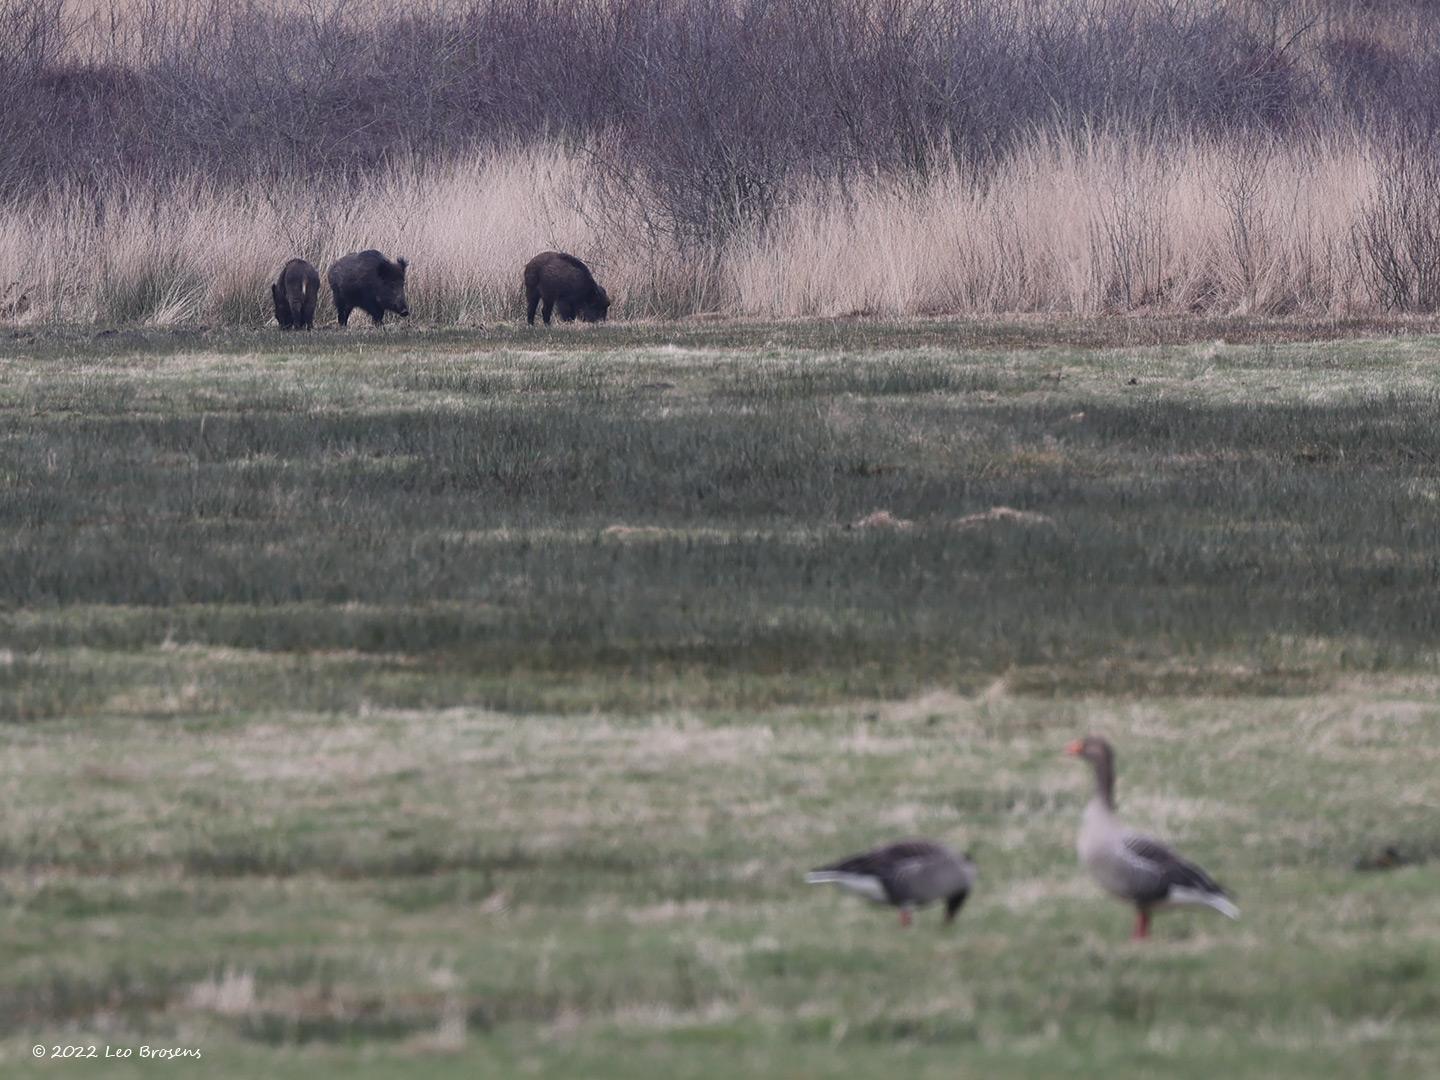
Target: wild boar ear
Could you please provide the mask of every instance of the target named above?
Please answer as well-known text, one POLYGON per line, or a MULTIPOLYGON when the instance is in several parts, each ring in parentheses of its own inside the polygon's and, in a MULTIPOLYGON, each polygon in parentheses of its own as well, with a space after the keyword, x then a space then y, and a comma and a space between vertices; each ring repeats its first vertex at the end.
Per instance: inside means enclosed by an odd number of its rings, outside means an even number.
POLYGON ((395 261, 403 272, 408 266, 408 259, 401 257, 395 261))

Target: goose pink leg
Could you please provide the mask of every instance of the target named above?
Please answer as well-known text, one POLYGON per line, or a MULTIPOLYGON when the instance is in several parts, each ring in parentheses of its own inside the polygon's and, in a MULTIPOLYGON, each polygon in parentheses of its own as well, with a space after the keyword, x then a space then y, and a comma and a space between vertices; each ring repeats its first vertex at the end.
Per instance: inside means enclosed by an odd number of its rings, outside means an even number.
POLYGON ((1149 913, 1143 910, 1138 910, 1132 940, 1143 940, 1148 939, 1150 919, 1149 913))

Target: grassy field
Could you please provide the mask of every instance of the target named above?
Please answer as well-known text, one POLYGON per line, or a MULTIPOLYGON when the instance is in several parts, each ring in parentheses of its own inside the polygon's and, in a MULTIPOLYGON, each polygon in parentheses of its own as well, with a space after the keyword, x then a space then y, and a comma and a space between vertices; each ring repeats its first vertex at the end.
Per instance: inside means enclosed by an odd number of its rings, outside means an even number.
POLYGON ((588 329, 388 332, 18 331, 0 341, 0 1068, 5 1076, 105 1075, 509 1077, 1420 1076, 1440 1058, 1440 341, 1433 324, 1041 320, 1016 323, 689 323, 588 329), (1089 777, 1060 750, 1087 729, 1117 741, 1121 811, 1180 844, 1239 895, 1240 923, 1202 912, 1162 915, 1149 945, 1127 943, 1130 916, 1082 877, 1071 848, 1089 777), (905 833, 931 835, 973 850, 983 877, 974 898, 947 932, 933 911, 902 932, 890 915, 800 882, 809 866, 905 833), (34 1043, 135 1049, 129 1061, 37 1062, 34 1043), (200 1048, 201 1063, 140 1060, 145 1046, 200 1048), (1365 870, 1388 847, 1403 866, 1365 870))

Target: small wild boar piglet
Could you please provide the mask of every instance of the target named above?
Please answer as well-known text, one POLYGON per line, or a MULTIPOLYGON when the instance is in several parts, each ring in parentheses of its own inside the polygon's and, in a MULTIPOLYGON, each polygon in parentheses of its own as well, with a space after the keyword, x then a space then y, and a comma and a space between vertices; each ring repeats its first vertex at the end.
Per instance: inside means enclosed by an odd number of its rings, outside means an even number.
POLYGON ((340 326, 346 326, 352 309, 359 308, 369 314, 378 327, 387 311, 405 318, 410 314, 405 294, 407 260, 402 258, 392 261, 378 251, 371 249, 343 256, 332 263, 327 272, 340 326))
POLYGON ((550 325, 552 310, 558 309, 560 320, 568 322, 578 317, 587 323, 606 320, 610 300, 605 290, 597 284, 587 266, 579 259, 566 253, 547 251, 536 256, 526 264, 523 275, 527 301, 527 322, 533 326, 537 307, 543 302, 542 316, 545 324, 550 325))
POLYGON ((290 259, 282 269, 279 278, 270 286, 277 323, 282 330, 302 329, 312 330, 319 287, 319 275, 315 267, 305 259, 290 259))

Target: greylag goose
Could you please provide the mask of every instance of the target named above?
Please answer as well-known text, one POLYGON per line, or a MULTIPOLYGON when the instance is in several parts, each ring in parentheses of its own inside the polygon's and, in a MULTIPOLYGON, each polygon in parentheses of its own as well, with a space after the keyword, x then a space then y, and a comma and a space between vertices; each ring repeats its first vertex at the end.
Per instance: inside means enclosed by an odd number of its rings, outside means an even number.
POLYGON ((977 878, 976 868, 968 853, 959 854, 936 842, 917 839, 897 842, 855 855, 813 870, 805 876, 808 884, 829 883, 876 903, 888 904, 899 909, 901 926, 910 926, 912 911, 942 899, 946 901, 945 924, 951 922, 964 903, 977 878))
POLYGON ((1081 863, 1104 889, 1137 908, 1134 939, 1148 938, 1151 912, 1162 907, 1181 905, 1207 906, 1235 920, 1240 913, 1223 888, 1201 868, 1185 860, 1157 840, 1127 828, 1116 818, 1114 791, 1114 750, 1105 739, 1092 735, 1069 744, 1066 753, 1084 759, 1093 767, 1096 791, 1084 812, 1076 846, 1081 863))

